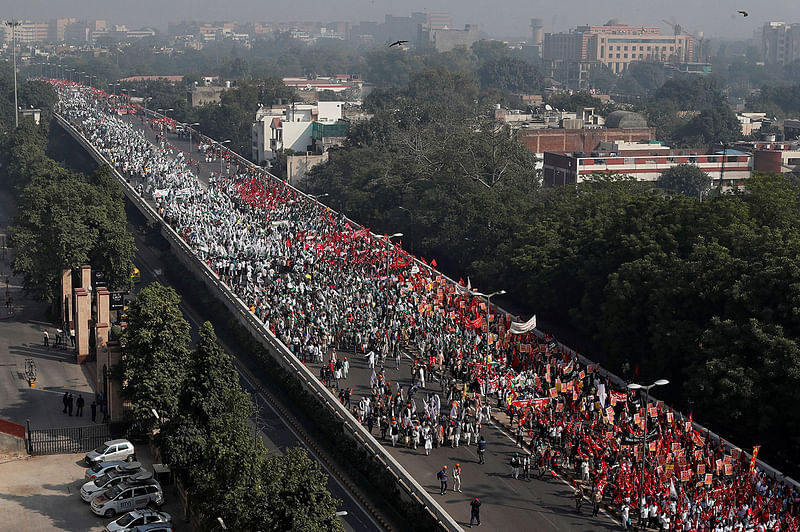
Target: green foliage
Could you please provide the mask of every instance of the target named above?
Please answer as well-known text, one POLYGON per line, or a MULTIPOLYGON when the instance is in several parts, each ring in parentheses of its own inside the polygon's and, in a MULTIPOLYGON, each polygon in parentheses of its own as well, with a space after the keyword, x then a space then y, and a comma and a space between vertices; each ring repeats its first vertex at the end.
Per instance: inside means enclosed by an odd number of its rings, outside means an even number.
POLYGON ((477 72, 483 86, 497 88, 504 91, 530 93, 536 93, 542 90, 544 83, 543 76, 536 67, 525 61, 509 57, 499 57, 485 62, 477 72))
POLYGON ((689 164, 680 164, 670 168, 661 174, 658 180, 658 186, 663 189, 677 192, 692 197, 702 198, 703 194, 707 193, 711 186, 712 181, 709 175, 695 165, 689 164))
POLYGON ((794 85, 772 85, 764 86, 754 95, 748 98, 747 103, 748 110, 766 111, 771 115, 775 115, 779 117, 796 117, 800 116, 800 84, 794 85))
POLYGON ((130 402, 130 415, 134 420, 147 426, 153 426, 155 421, 152 409, 156 410, 161 418, 172 419, 178 412, 178 399, 190 361, 187 347, 189 340, 189 326, 178 308, 180 297, 173 289, 154 283, 141 290, 130 304, 128 311, 128 326, 123 335, 125 354, 123 361, 123 370, 126 383, 122 390, 123 394, 130 402))
POLYGON ((65 268, 77 269, 85 263, 104 271, 111 287, 125 289, 129 287, 134 251, 133 239, 126 229, 126 220, 119 186, 110 178, 108 169, 100 169, 88 181, 84 176, 68 172, 46 157, 41 149, 35 149, 32 156, 39 162, 15 160, 14 169, 31 162, 20 172, 31 180, 20 195, 18 216, 12 228, 12 243, 18 248, 14 264, 15 271, 25 274, 24 286, 27 291, 38 294, 42 299, 52 303, 59 297, 61 272, 65 268))

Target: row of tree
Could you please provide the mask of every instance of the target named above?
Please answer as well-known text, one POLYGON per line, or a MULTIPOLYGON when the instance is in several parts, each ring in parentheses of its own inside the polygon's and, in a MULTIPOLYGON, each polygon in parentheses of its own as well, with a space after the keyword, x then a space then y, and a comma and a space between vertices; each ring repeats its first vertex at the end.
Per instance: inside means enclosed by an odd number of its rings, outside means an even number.
POLYGON ((205 322, 200 328, 194 349, 190 349, 190 327, 179 310, 180 296, 172 289, 155 283, 142 290, 130 304, 127 327, 122 338, 125 353, 122 365, 123 378, 127 385, 122 390, 130 405, 129 413, 132 419, 148 429, 160 428, 155 440, 188 491, 189 506, 199 518, 204 529, 214 529, 220 516, 231 530, 342 530, 341 522, 335 514, 338 503, 326 488, 327 477, 302 449, 289 449, 285 455, 269 454, 251 422, 255 405, 242 389, 231 358, 220 346, 210 323, 205 322))
POLYGON ((0 163, 6 175, 1 184, 17 198, 18 212, 11 228, 11 245, 16 248, 14 266, 15 272, 24 274, 24 289, 54 304, 58 299, 62 269, 71 268, 76 272, 85 263, 105 272, 110 287, 124 289, 129 286, 135 249, 132 236, 127 232, 122 191, 108 167, 99 168, 90 175, 69 171, 47 155, 50 117, 57 97, 51 85, 40 81, 20 80, 20 100, 24 107, 32 106, 43 110, 39 126, 29 118, 21 121, 19 127, 13 128, 13 82, 9 82, 12 72, 4 69, 0 74, 0 116, 7 131, 0 141, 0 163), (10 111, 6 104, 4 88, 11 90, 10 111))
MULTIPOLYGON (((743 445, 766 443, 771 451, 788 453, 791 443, 780 435, 800 429, 800 415, 780 409, 796 401, 800 382, 800 325, 795 271, 800 267, 800 192, 793 181, 777 176, 755 176, 741 193, 707 195, 710 180, 695 168, 677 168, 660 183, 670 194, 635 180, 606 176, 569 188, 541 188, 531 156, 505 128, 480 115, 481 92, 449 71, 430 71, 411 79, 406 89, 373 93, 367 103, 375 111, 374 119, 352 128, 346 147, 332 152, 328 162, 310 172, 310 192, 330 194, 324 201, 378 232, 403 231, 405 247, 438 263, 456 278, 468 275, 484 291, 505 288, 525 314, 541 314, 545 322, 569 324, 576 335, 590 338, 595 348, 591 354, 619 373, 627 360, 643 379, 667 377, 674 383, 664 398, 680 407, 694 401, 696 418, 710 422, 743 445)), ((685 92, 682 84, 668 83, 656 95, 660 101, 678 102, 698 112, 687 123, 702 120, 725 100, 712 83, 697 80, 690 85, 698 92, 685 92)), ((707 139, 726 138, 725 126, 707 139)))

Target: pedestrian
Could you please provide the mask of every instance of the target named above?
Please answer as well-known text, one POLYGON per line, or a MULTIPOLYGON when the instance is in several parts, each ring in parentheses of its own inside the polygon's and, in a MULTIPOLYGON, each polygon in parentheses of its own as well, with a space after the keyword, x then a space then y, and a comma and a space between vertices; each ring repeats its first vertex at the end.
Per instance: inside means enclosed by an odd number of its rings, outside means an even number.
POLYGON ((599 489, 595 489, 592 495, 592 501, 593 507, 592 514, 595 518, 598 514, 602 500, 602 493, 599 489))
POLYGON ((480 509, 481 503, 478 497, 476 497, 470 502, 471 510, 471 515, 470 520, 469 527, 472 527, 473 522, 476 522, 479 527, 481 525, 480 516, 480 509))
POLYGON ((65 392, 62 398, 63 408, 63 413, 67 413, 68 399, 68 395, 70 395, 66 392, 65 392))
POLYGON ((69 393, 67 400, 67 407, 68 415, 72 417, 73 407, 73 397, 72 393, 69 393))
POLYGON ((91 416, 91 420, 92 422, 96 422, 97 405, 96 401, 92 401, 91 406, 90 404, 91 416))
POLYGON ((49 347, 49 334, 47 329, 44 329, 43 334, 43 343, 44 347, 49 347))
POLYGON ((457 463, 453 471, 453 478, 454 482, 453 487, 454 491, 461 492, 461 468, 459 463, 457 463))
POLYGON ((519 476, 519 472, 521 464, 520 460, 519 453, 515 453, 511 460, 512 476, 517 480, 519 476))
POLYGON ((437 477, 440 482, 440 495, 446 494, 447 488, 447 465, 444 465, 441 470, 437 473, 437 477))
POLYGON ((101 408, 102 414, 103 414, 103 418, 102 422, 105 423, 107 422, 108 418, 108 412, 107 405, 103 404, 101 408))
POLYGON ((78 416, 82 417, 83 413, 84 404, 85 404, 84 400, 81 394, 80 393, 76 401, 76 416, 78 416))
POLYGON ((429 456, 432 448, 433 446, 433 438, 432 434, 428 433, 425 436, 425 442, 424 446, 425 448, 426 456, 429 456))
POLYGON ((624 503, 621 508, 621 524, 623 529, 626 530, 630 527, 630 522, 629 515, 630 509, 627 503, 624 503))
POLYGON ((482 433, 478 442, 478 448, 479 464, 485 464, 486 441, 482 433))
POLYGON ((531 458, 529 453, 524 453, 522 460, 522 467, 524 479, 528 482, 530 478, 531 458))

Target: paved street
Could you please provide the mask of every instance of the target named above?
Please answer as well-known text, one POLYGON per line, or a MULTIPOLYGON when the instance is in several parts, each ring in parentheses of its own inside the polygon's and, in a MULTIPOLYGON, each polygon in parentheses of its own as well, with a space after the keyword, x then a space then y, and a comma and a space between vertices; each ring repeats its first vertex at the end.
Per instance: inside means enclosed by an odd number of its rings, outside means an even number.
MULTIPOLYGON (((517 481, 510 477, 510 458, 518 449, 509 435, 496 424, 484 425, 484 433, 487 440, 486 465, 478 465, 476 447, 452 449, 448 448, 434 449, 427 458, 422 448, 416 450, 388 447, 393 456, 434 496, 452 516, 464 525, 469 523, 469 501, 477 495, 483 503, 481 513, 483 522, 493 530, 526 530, 539 531, 568 530, 614 530, 620 525, 608 515, 602 512, 596 519, 590 516, 590 503, 586 502, 582 515, 576 515, 572 488, 560 479, 517 481), (439 485, 436 474, 444 463, 451 469, 456 462, 462 465, 462 493, 449 492, 443 497, 439 495, 439 485)), ((371 373, 364 358, 350 355, 351 365, 350 376, 340 384, 354 388, 352 403, 357 403, 361 396, 370 393, 369 378, 371 373)), ((387 366, 387 381, 402 383, 407 391, 410 387, 411 358, 404 356, 399 371, 394 369, 394 359, 387 366)), ((196 146, 192 146, 193 153, 189 154, 189 139, 179 139, 170 133, 168 142, 190 159, 197 160, 196 146)), ((205 180, 210 172, 219 172, 219 162, 200 162, 201 178, 205 180)), ((438 383, 428 383, 428 391, 440 391, 438 383)), ((314 373, 318 375, 319 365, 309 364, 314 373)), ((147 129, 148 138, 155 140, 153 132, 147 129)), ((139 119, 131 118, 132 122, 142 127, 139 119)))

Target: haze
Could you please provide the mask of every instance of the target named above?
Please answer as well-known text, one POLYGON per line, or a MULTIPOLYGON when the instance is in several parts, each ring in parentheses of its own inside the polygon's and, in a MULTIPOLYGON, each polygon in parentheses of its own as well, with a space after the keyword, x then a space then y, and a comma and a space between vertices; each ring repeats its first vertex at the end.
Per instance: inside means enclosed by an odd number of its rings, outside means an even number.
POLYGON ((800 3, 796 0, 772 0, 758 3, 728 0, 617 0, 610 2, 599 2, 595 0, 563 0, 556 2, 513 0, 480 1, 430 0, 411 0, 403 3, 380 0, 295 0, 291 2, 266 2, 254 0, 142 0, 132 1, 110 0, 0 0, 0 18, 40 20, 63 17, 96 18, 131 27, 150 26, 165 30, 167 21, 192 20, 215 21, 340 21, 382 20, 385 14, 408 16, 411 11, 450 12, 456 26, 475 22, 493 38, 527 37, 529 18, 538 17, 544 19, 546 32, 567 30, 579 24, 601 24, 612 18, 631 25, 657 25, 669 31, 661 19, 674 20, 691 32, 704 31, 708 37, 748 38, 768 20, 800 22, 800 3), (748 10, 751 16, 745 18, 735 12, 739 9, 748 10))

